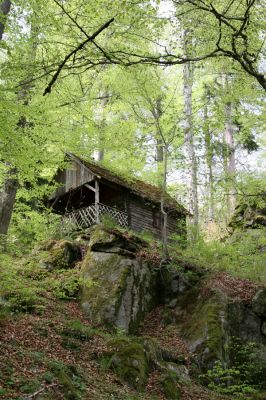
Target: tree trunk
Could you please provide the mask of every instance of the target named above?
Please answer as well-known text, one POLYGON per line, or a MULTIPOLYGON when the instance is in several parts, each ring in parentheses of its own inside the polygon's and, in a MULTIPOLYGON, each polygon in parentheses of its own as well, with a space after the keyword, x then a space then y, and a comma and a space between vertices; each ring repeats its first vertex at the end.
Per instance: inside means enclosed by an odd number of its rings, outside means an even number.
POLYGON ((168 162, 167 156, 168 150, 166 146, 164 144, 163 149, 163 169, 162 178, 163 176, 162 185, 162 193, 161 202, 162 224, 162 235, 163 253, 162 260, 165 261, 170 258, 169 257, 168 241, 167 232, 167 228, 168 216, 164 206, 166 193, 167 179, 167 160, 168 162))
MULTIPOLYGON (((6 174, 4 183, 0 191, 0 234, 7 234, 7 233, 11 218, 14 204, 17 190, 18 186, 18 180, 14 177, 16 172, 14 168, 8 166, 8 170, 6 174)), ((11 1, 5 0, 0 3, 0 40, 2 40, 5 27, 6 18, 10 10, 11 6, 11 1)))
POLYGON ((224 136, 225 156, 224 163, 225 173, 227 184, 227 189, 226 187, 227 195, 227 208, 230 217, 234 211, 236 204, 235 193, 234 195, 235 189, 236 165, 235 156, 235 150, 234 137, 233 133, 234 131, 233 127, 232 114, 232 103, 228 102, 225 106, 225 127, 224 136))
POLYGON ((17 191, 18 187, 18 183, 17 179, 12 177, 13 174, 16 174, 16 171, 10 168, 5 179, 4 184, 0 192, 0 234, 7 234, 7 233, 11 218, 14 204, 17 191))
POLYGON ((5 27, 5 24, 6 18, 10 10, 11 6, 11 1, 9 0, 5 0, 0 3, 0 40, 2 40, 3 35, 5 27))
MULTIPOLYGON (((188 168, 188 180, 187 184, 189 199, 189 207, 192 214, 191 221, 195 234, 192 235, 196 239, 197 235, 199 219, 198 205, 197 172, 197 162, 195 152, 193 136, 192 102, 193 71, 191 63, 187 62, 189 63, 184 64, 183 73, 183 78, 184 86, 183 88, 185 121, 184 126, 184 139, 186 155, 186 160, 188 168)), ((184 32, 184 37, 183 41, 184 51, 186 55, 188 42, 187 44, 186 32, 184 32)))
MULTIPOLYGON (((208 107, 207 103, 205 103, 204 110, 204 131, 205 153, 205 157, 207 169, 207 176, 208 198, 208 220, 213 222, 215 213, 214 210, 214 191, 213 168, 213 147, 211 139, 211 134, 208 123, 208 107)), ((206 98, 208 102, 208 93, 206 97, 206 98)))
POLYGON ((162 116, 162 106, 161 102, 163 101, 159 97, 156 101, 154 108, 152 111, 153 116, 155 120, 156 135, 155 140, 155 157, 157 166, 158 180, 158 185, 163 188, 164 182, 164 166, 163 161, 164 163, 165 149, 165 144, 163 140, 163 137, 161 129, 160 119, 162 116))
POLYGON ((93 156, 94 160, 98 162, 103 160, 104 158, 104 130, 106 125, 105 108, 108 103, 109 99, 108 93, 106 89, 100 89, 99 94, 99 98, 101 98, 99 106, 96 112, 96 117, 95 119, 98 126, 98 130, 99 130, 97 147, 95 149, 93 153, 93 156))
POLYGON ((167 172, 168 164, 167 166, 168 157, 167 159, 168 150, 163 134, 160 123, 160 119, 163 113, 162 110, 162 100, 160 96, 156 101, 155 107, 151 111, 155 120, 156 132, 156 157, 158 177, 158 184, 162 191, 161 204, 162 223, 161 234, 163 248, 162 255, 162 260, 165 261, 169 258, 168 239, 167 235, 167 231, 168 215, 165 209, 165 201, 167 182, 167 172))
MULTIPOLYGON (((17 192, 19 185, 17 174, 17 170, 14 165, 10 165, 10 163, 5 163, 8 169, 6 174, 4 183, 0 191, 0 233, 6 235, 8 231, 9 226, 11 219, 14 206, 17 192)), ((32 84, 25 84, 21 83, 20 88, 18 92, 18 101, 22 102, 25 105, 27 105, 29 100, 29 92, 32 84)), ((37 45, 37 41, 33 41, 33 44, 28 58, 32 60, 35 59, 37 45)), ((18 128, 27 128, 27 121, 25 117, 21 116, 17 124, 18 128)), ((34 30, 32 30, 32 38, 38 33, 34 30)), ((23 133, 25 136, 26 134, 24 131, 23 133)))

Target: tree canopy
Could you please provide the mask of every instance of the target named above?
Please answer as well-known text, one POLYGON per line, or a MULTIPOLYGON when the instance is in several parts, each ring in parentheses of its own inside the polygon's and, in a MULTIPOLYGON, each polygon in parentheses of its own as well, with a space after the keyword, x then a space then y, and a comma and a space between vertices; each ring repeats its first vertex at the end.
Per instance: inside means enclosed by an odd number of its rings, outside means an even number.
POLYGON ((1 159, 0 172, 2 185, 0 207, 7 230, 12 213, 14 199, 15 211, 23 215, 43 209, 41 198, 51 190, 48 185, 57 167, 64 163, 64 152, 69 151, 88 158, 94 157, 104 164, 120 173, 137 176, 166 188, 189 207, 192 214, 200 214, 193 223, 204 224, 211 220, 218 223, 227 221, 240 197, 248 193, 250 179, 262 179, 265 114, 265 9, 262 1, 187 0, 151 1, 106 0, 92 1, 31 0, 27 2, 5 0, 0 3, 1 16, 0 29, 1 113, 0 149, 1 159))

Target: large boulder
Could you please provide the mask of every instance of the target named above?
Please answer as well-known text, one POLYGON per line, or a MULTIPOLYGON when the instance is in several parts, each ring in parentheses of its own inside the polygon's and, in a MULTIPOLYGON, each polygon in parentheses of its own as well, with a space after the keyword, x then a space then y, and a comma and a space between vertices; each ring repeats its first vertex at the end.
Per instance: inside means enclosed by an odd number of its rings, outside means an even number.
POLYGON ((157 271, 148 262, 139 260, 137 256, 137 251, 139 248, 139 242, 135 238, 127 239, 120 234, 106 231, 100 227, 96 227, 91 233, 91 237, 88 250, 82 264, 82 275, 86 283, 91 281, 90 285, 84 284, 82 288, 81 299, 82 308, 91 320, 96 324, 102 324, 130 333, 136 332, 140 322, 142 321, 144 315, 152 309, 158 300, 157 275, 157 271))
POLYGON ((258 228, 266 226, 266 193, 259 193, 252 199, 251 197, 249 203, 240 203, 236 208, 233 216, 230 222, 229 226, 234 229, 258 228))

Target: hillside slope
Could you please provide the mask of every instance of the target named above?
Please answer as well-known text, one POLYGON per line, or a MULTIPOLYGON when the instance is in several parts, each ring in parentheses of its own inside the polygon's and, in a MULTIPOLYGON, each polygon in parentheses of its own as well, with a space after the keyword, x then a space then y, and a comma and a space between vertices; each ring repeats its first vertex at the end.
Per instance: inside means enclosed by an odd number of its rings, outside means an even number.
POLYGON ((235 398, 265 399, 266 351, 266 291, 262 284, 232 277, 225 273, 211 273, 177 256, 170 265, 160 267, 160 259, 155 249, 137 237, 114 230, 97 228, 73 240, 51 241, 36 247, 30 256, 23 260, 13 260, 13 267, 6 268, 10 258, 2 268, 0 339, 1 343, 0 364, 0 399, 122 399, 162 399, 205 400, 226 399, 221 395, 208 389, 206 385, 225 393, 235 393, 235 398), (229 383, 227 374, 232 374, 229 383))

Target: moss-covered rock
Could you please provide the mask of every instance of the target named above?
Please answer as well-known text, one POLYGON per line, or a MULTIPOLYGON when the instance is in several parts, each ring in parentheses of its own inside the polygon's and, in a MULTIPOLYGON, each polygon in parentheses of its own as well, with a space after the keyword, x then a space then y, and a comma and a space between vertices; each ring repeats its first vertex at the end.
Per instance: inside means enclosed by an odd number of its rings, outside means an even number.
POLYGON ((224 323, 225 310, 224 307, 224 300, 217 295, 208 300, 198 299, 197 303, 191 316, 185 325, 184 330, 185 338, 190 349, 194 353, 200 368, 208 370, 206 369, 211 369, 216 359, 224 359, 224 350, 227 338, 224 323))
POLYGON ((229 226, 235 230, 236 229, 251 228, 255 228, 259 227, 266 226, 266 197, 265 193, 261 193, 254 197, 253 202, 245 203, 241 203, 236 207, 235 212, 230 222, 229 226))
POLYGON ((157 286, 157 271, 151 266, 132 257, 128 257, 114 251, 114 248, 109 248, 104 251, 95 251, 96 239, 98 237, 102 246, 105 240, 112 240, 109 235, 107 238, 104 232, 101 236, 101 232, 98 227, 97 236, 92 235, 90 247, 82 263, 82 275, 85 280, 92 282, 92 285, 82 285, 81 302, 83 309, 92 321, 96 324, 104 324, 112 328, 117 328, 126 332, 135 333, 144 315, 156 304, 158 295, 157 286))
POLYGON ((40 261, 41 266, 50 271, 57 269, 66 269, 73 268, 77 262, 81 260, 81 252, 80 248, 77 243, 71 241, 65 240, 61 240, 54 243, 53 244, 49 251, 42 253, 41 258, 41 263, 40 261))
POLYGON ((177 383, 176 375, 173 373, 170 373, 163 375, 161 379, 161 386, 164 394, 167 400, 168 399, 173 400, 177 400, 181 399, 181 391, 177 383))
POLYGON ((110 229, 106 228, 101 225, 97 225, 90 228, 90 237, 89 246, 92 251, 101 252, 107 252, 119 254, 133 257, 139 249, 147 246, 147 243, 145 241, 134 235, 125 234, 115 229, 110 229))
POLYGON ((148 378, 149 368, 148 360, 143 346, 136 341, 132 340, 128 338, 118 338, 113 340, 109 344, 112 349, 112 355, 110 361, 110 367, 114 370, 121 380, 125 382, 130 386, 138 390, 143 390, 148 378))
POLYGON ((264 288, 265 289, 261 289, 257 292, 252 301, 252 308, 253 310, 257 315, 266 319, 266 289, 264 288))

